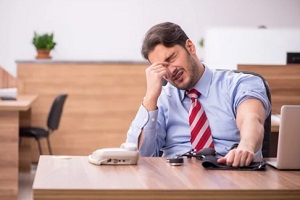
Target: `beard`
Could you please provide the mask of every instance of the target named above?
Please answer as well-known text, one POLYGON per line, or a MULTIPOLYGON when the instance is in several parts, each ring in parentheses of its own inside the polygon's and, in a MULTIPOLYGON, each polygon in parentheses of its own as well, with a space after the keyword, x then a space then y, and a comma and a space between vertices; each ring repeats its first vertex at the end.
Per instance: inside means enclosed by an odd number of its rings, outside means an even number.
POLYGON ((182 90, 186 90, 191 89, 195 86, 198 81, 200 77, 199 67, 198 67, 197 63, 194 59, 190 54, 187 54, 186 59, 187 57, 187 65, 185 69, 181 67, 181 71, 182 69, 184 71, 183 76, 186 76, 185 80, 181 81, 183 82, 177 83, 172 81, 171 84, 176 87, 182 90))

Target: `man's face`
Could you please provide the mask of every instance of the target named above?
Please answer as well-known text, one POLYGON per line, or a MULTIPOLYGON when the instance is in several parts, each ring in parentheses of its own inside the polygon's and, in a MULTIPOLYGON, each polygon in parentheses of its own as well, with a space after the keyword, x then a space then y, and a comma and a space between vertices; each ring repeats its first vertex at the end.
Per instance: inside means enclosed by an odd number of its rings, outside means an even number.
POLYGON ((168 48, 160 44, 155 47, 153 51, 150 52, 148 56, 149 60, 152 64, 155 63, 167 62, 169 64, 165 66, 170 72, 172 77, 166 78, 166 80, 176 87, 183 90, 192 89, 200 78, 201 76, 200 72, 200 68, 194 58, 192 53, 188 50, 185 49, 179 45, 177 45, 168 48))

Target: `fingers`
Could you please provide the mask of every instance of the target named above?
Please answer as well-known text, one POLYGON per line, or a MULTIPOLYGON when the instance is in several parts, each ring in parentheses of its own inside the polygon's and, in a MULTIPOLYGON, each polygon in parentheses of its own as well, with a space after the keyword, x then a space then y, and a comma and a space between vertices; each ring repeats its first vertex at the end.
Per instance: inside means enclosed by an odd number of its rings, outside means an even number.
POLYGON ((163 62, 161 63, 155 63, 150 66, 146 68, 145 73, 146 71, 147 89, 146 94, 144 99, 143 104, 146 108, 151 110, 156 109, 157 100, 160 94, 161 94, 162 86, 162 81, 161 81, 163 77, 170 77, 169 72, 169 71, 166 66, 168 64, 163 62))
POLYGON ((222 164, 226 164, 227 166, 238 167, 249 166, 252 161, 253 161, 254 157, 253 153, 249 152, 245 150, 236 149, 232 149, 234 150, 229 151, 227 155, 225 157, 218 159, 218 163, 222 164))
POLYGON ((239 167, 239 166, 241 167, 245 166, 246 163, 245 163, 248 156, 248 152, 236 149, 235 148, 234 154, 234 158, 232 164, 233 167, 239 167))
POLYGON ((226 157, 221 157, 223 158, 220 158, 216 161, 221 164, 226 164, 226 157))
POLYGON ((248 156, 245 163, 245 166, 249 166, 254 159, 254 155, 251 153, 250 152, 251 156, 248 156))
POLYGON ((161 78, 169 79, 171 77, 171 73, 167 67, 168 65, 168 63, 163 62, 161 63, 155 63, 150 66, 147 70, 148 70, 149 75, 153 75, 161 78))

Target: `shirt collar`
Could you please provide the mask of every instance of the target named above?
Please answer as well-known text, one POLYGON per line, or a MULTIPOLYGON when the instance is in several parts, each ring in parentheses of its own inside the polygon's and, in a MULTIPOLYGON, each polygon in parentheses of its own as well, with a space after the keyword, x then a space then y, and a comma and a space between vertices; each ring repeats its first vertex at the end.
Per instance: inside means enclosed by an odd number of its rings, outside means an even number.
MULTIPOLYGON (((206 97, 208 96, 211 83, 213 74, 212 70, 207 67, 203 64, 204 68, 204 72, 202 76, 195 86, 194 88, 200 92, 201 94, 202 95, 206 97)), ((180 90, 180 98, 182 102, 185 97, 185 90, 180 90)))

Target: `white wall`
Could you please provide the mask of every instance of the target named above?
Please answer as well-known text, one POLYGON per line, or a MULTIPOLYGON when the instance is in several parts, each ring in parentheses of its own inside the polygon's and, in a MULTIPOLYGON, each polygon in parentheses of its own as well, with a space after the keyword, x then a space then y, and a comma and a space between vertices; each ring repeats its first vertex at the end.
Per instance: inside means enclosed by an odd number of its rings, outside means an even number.
MULTIPOLYGON (((0 0, 0 65, 16 77, 16 60, 29 60, 35 58, 35 50, 31 42, 34 30, 40 33, 49 32, 54 32, 57 45, 52 53, 53 59, 66 60, 124 60, 143 61, 140 52, 141 42, 146 31, 153 25, 160 22, 171 21, 180 24, 192 40, 196 43, 205 35, 206 30, 213 27, 256 27, 263 24, 270 28, 281 28, 300 27, 300 0, 294 0, 180 0, 58 0, 0 0)), ((203 49, 198 48, 199 57, 205 56, 203 49)))
POLYGON ((212 68, 236 69, 238 64, 286 64, 287 60, 287 52, 300 52, 300 28, 296 29, 271 29, 237 28, 217 28, 213 29, 209 29, 206 33, 205 42, 205 63, 212 68))

